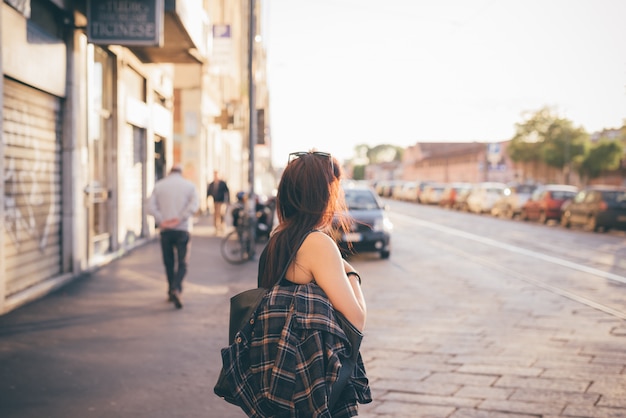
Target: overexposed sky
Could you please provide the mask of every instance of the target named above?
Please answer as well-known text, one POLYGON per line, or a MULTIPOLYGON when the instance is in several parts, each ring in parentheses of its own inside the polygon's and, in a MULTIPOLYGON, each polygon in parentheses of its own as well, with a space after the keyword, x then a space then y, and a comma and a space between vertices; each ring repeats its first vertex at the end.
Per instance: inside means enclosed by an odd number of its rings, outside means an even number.
POLYGON ((351 158, 356 145, 364 143, 373 146, 385 143, 402 146, 435 141, 498 141, 511 139, 516 124, 523 120, 522 113, 550 106, 588 131, 620 127, 626 116, 626 0, 262 0, 265 16, 262 35, 267 49, 274 165, 283 166, 289 152, 315 148, 333 153, 340 158, 351 158))

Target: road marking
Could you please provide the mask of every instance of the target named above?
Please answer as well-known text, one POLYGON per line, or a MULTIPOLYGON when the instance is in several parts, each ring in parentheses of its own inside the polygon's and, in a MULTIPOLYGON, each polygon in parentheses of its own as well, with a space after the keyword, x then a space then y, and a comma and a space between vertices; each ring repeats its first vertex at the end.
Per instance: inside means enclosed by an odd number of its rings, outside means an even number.
POLYGON ((626 284, 626 277, 609 272, 576 263, 513 245, 501 242, 474 234, 415 218, 411 216, 397 213, 393 216, 398 216, 403 218, 407 221, 415 223, 425 227, 449 234, 453 235, 494 247, 507 250, 515 253, 524 255, 555 264, 575 270, 587 273, 610 280, 626 284))

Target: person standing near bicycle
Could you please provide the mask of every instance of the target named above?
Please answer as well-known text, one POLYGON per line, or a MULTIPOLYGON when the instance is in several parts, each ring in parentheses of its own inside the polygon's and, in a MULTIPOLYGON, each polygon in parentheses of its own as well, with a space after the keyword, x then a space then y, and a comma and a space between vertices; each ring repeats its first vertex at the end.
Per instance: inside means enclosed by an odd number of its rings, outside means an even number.
POLYGON ((217 235, 223 231, 223 225, 224 205, 230 203, 230 192, 227 183, 221 179, 217 170, 215 170, 213 181, 207 186, 207 198, 211 197, 213 201, 215 234, 217 235))
POLYGON ((187 271, 192 225, 192 217, 199 207, 198 193, 194 184, 183 177, 181 164, 175 164, 170 171, 169 175, 157 182, 148 201, 147 209, 149 214, 153 216, 160 230, 160 238, 162 253, 162 257, 166 272, 168 285, 168 300, 174 303, 176 309, 182 309, 181 295, 182 291, 182 283, 187 271))

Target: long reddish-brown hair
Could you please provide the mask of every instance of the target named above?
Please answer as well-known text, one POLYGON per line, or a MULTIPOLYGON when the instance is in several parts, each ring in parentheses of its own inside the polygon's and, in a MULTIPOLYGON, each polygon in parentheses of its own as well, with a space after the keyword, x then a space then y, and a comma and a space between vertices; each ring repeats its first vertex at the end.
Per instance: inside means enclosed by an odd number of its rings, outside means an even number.
POLYGON ((333 224, 338 225, 340 229, 347 230, 348 218, 344 196, 340 181, 342 174, 338 161, 331 156, 326 156, 309 152, 290 162, 283 172, 277 191, 277 213, 279 224, 270 239, 264 252, 266 254, 264 262, 259 265, 259 285, 268 288, 277 282, 300 241, 305 234, 312 230, 322 230, 330 234, 333 228, 333 224))

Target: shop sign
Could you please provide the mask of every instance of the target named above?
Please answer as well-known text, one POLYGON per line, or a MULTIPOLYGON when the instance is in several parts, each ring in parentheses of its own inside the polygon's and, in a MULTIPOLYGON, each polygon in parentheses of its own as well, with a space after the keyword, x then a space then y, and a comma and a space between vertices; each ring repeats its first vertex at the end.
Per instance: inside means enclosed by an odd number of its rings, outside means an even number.
POLYGON ((31 12, 30 0, 5 0, 5 2, 16 10, 26 18, 30 18, 31 12))
POLYGON ((212 67, 219 69, 220 74, 227 74, 232 72, 234 61, 233 40, 231 28, 231 25, 227 24, 215 24, 212 28, 212 36, 213 48, 211 57, 212 67))
POLYGON ((162 46, 163 40, 164 0, 87 0, 88 36, 89 42, 96 44, 110 44, 128 46, 162 46))

